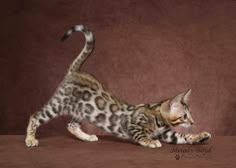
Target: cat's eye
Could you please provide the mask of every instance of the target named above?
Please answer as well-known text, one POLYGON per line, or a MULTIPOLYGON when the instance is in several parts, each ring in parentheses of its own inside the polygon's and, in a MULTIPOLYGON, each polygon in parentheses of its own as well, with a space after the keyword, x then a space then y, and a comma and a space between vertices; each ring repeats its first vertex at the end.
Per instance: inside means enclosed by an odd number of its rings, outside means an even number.
POLYGON ((183 117, 185 119, 187 119, 187 114, 184 114, 183 117))

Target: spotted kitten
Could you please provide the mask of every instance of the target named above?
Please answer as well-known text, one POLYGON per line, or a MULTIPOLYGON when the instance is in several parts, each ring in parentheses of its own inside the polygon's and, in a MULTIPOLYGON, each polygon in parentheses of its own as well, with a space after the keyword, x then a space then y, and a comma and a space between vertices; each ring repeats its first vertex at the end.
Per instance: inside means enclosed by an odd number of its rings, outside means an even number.
POLYGON ((69 115, 73 118, 68 125, 68 130, 79 139, 91 142, 99 140, 96 135, 90 135, 81 130, 80 124, 83 119, 87 120, 91 123, 120 138, 132 140, 132 141, 141 145, 153 148, 157 147, 161 147, 160 141, 169 143, 180 144, 194 144, 202 142, 212 137, 209 133, 205 132, 196 135, 190 134, 182 134, 171 130, 171 126, 176 126, 181 125, 186 127, 192 125, 194 122, 191 116, 190 110, 188 105, 188 101, 191 90, 161 102, 148 104, 132 105, 122 101, 117 98, 105 89, 92 75, 80 71, 80 67, 93 50, 94 44, 94 38, 92 33, 89 29, 82 25, 76 25, 67 31, 67 33, 63 36, 62 41, 68 38, 73 32, 78 31, 83 32, 86 39, 86 43, 82 51, 74 61, 70 67, 66 76, 59 86, 54 94, 46 104, 38 111, 31 115, 28 126, 25 142, 28 147, 38 146, 39 142, 35 137, 36 131, 39 126, 58 116, 65 115, 69 115))

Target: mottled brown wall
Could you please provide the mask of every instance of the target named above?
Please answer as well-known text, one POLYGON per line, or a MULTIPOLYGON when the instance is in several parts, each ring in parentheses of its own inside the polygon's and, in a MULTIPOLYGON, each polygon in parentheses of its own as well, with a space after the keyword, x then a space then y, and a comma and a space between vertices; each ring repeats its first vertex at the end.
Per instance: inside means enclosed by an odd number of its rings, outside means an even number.
MULTIPOLYGON (((190 131, 195 132, 205 130, 217 135, 236 135, 236 77, 236 4, 236 0, 221 1, 214 0, 196 1, 186 0, 182 1, 150 0, 121 0, 117 1, 107 0, 20 0, 2 2, 0 15, 1 19, 0 34, 1 39, 0 56, 1 89, 0 104, 0 134, 24 134, 29 115, 42 106, 48 99, 62 79, 68 67, 83 46, 84 40, 82 35, 77 33, 64 43, 59 42, 60 38, 68 28, 75 24, 84 24, 94 31, 96 39, 96 47, 95 51, 85 64, 82 69, 95 75, 100 81, 106 85, 118 96, 132 103, 153 102, 172 96, 189 88, 193 88, 191 105, 196 124, 190 131)), ((68 118, 63 118, 50 123, 40 129, 40 134, 62 134, 66 132, 65 126, 68 118)), ((86 125, 90 133, 98 130, 86 125)))

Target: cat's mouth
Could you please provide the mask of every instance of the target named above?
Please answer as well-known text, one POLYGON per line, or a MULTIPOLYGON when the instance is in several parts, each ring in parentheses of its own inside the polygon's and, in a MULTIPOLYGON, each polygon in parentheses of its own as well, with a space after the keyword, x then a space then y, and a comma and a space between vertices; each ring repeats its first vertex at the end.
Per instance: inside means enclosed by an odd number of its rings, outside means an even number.
POLYGON ((188 128, 192 125, 189 123, 183 123, 178 126, 180 126, 184 128, 188 128))

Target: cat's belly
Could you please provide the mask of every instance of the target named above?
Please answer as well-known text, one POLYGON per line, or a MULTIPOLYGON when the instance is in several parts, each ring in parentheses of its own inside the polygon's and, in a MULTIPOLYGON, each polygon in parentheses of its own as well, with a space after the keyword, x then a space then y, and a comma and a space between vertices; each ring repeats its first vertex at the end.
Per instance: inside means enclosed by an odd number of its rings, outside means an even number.
POLYGON ((125 122, 128 116, 127 114, 123 114, 123 112, 119 111, 115 113, 104 111, 106 112, 100 111, 96 111, 95 113, 89 116, 85 117, 90 123, 104 130, 108 133, 110 133, 120 138, 125 139, 129 139, 130 137, 127 132, 125 122))

